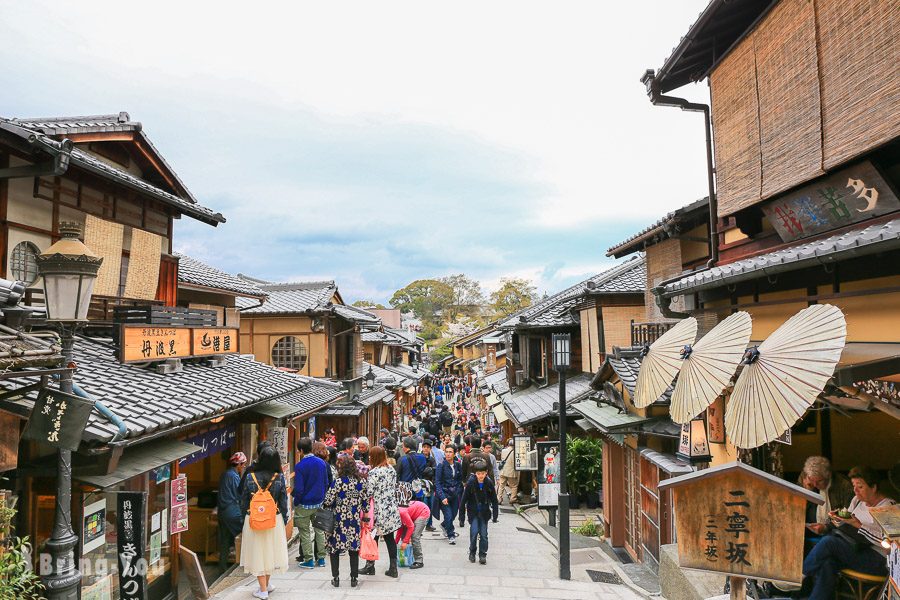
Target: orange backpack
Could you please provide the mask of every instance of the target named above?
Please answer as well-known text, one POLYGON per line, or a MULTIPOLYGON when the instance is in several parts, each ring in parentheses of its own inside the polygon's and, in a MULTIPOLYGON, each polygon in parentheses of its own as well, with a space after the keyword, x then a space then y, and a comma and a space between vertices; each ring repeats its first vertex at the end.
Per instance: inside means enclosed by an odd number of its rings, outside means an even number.
POLYGON ((266 530, 274 528, 276 524, 276 517, 278 513, 277 505, 269 490, 272 484, 276 479, 279 474, 274 474, 267 486, 263 489, 258 482, 255 473, 251 473, 251 477, 256 484, 258 489, 253 495, 250 502, 249 513, 250 527, 254 530, 266 530))

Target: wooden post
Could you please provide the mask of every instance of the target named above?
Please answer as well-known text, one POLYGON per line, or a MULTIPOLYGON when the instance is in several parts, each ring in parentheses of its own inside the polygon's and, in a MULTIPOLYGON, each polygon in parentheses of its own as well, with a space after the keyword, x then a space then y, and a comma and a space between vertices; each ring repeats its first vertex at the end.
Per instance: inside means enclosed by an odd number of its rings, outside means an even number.
POLYGON ((741 577, 730 576, 730 600, 746 600, 746 578, 741 577))

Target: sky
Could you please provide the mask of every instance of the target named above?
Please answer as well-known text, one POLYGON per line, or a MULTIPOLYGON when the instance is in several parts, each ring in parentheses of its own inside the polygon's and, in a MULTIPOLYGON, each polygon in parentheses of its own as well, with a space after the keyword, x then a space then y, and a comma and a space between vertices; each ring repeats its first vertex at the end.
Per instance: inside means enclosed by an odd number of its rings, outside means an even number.
MULTIPOLYGON (((651 105, 639 78, 646 68, 659 68, 708 0, 633 0, 628 3, 499 1, 260 2, 66 2, 1 0, 0 117, 23 117, 130 113, 201 203, 224 214, 228 222, 214 228, 185 217, 176 223, 174 248, 229 272, 278 281, 335 279, 346 302, 363 299, 387 303, 394 291, 417 279, 464 273, 480 281, 488 293, 505 277, 528 277, 541 292, 555 292, 615 264, 605 250, 678 207, 707 195, 702 115, 651 105)), ((689 85, 676 93, 696 101, 709 101, 706 83, 689 85)))

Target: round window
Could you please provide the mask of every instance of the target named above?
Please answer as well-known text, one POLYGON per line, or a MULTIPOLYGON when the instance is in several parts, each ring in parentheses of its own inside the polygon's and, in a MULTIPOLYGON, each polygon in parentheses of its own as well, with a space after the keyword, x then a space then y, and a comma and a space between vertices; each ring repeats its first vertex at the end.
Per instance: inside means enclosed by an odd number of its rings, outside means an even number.
POLYGON ((11 253, 10 268, 13 278, 24 283, 28 286, 33 285, 38 278, 38 274, 36 258, 40 252, 37 246, 31 242, 23 241, 16 245, 11 253))
POLYGON ((306 345, 299 339, 293 336, 285 336, 276 341, 272 349, 272 364, 276 367, 300 371, 305 367, 308 358, 306 345))

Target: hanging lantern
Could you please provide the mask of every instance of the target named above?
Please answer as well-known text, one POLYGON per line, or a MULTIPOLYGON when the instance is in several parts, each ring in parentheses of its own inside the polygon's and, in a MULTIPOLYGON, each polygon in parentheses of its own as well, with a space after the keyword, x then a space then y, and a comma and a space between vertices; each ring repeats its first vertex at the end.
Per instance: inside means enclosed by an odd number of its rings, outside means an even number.
POLYGON ((676 455, 692 464, 701 463, 709 463, 712 459, 710 452, 705 420, 702 415, 682 425, 679 447, 676 455))

